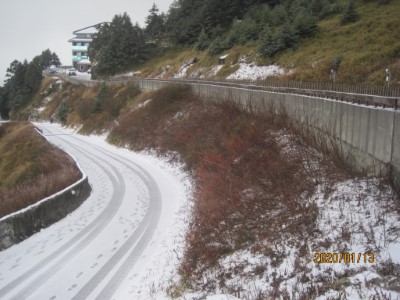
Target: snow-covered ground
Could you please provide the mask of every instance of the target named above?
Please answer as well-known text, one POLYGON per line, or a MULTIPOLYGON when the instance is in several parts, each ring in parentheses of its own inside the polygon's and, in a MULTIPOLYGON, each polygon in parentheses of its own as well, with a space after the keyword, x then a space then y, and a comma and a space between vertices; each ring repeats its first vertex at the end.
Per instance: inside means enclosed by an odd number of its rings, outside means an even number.
MULTIPOLYGON (((268 293, 273 282, 281 281, 278 287, 281 294, 293 299, 310 290, 320 299, 364 299, 375 298, 400 299, 400 277, 385 274, 385 268, 398 268, 400 261, 400 221, 397 201, 399 201, 394 192, 388 185, 377 179, 365 178, 353 178, 334 182, 327 193, 326 183, 319 183, 314 196, 305 200, 319 208, 315 227, 319 232, 312 237, 305 236, 307 248, 302 252, 292 238, 273 245, 274 251, 280 255, 281 260, 279 264, 266 255, 255 254, 251 247, 241 250, 221 258, 217 267, 208 271, 202 281, 218 281, 221 277, 230 278, 224 282, 224 286, 214 291, 220 295, 212 296, 203 291, 187 291, 181 299, 236 299, 226 294, 227 290, 237 290, 237 296, 244 299, 256 299, 259 293, 268 293), (316 252, 324 253, 353 253, 356 261, 361 257, 357 263, 315 263, 314 259, 316 252), (365 256, 370 259, 370 253, 374 253, 374 262, 363 261, 365 256)), ((114 299, 163 299, 167 296, 162 291, 172 282, 177 280, 176 268, 178 264, 178 257, 182 256, 183 235, 189 212, 176 214, 185 207, 184 200, 175 205, 176 224, 169 235, 165 233, 164 243, 165 248, 159 247, 145 259, 141 259, 132 267, 132 271, 118 287, 114 294, 114 299), (156 258, 147 263, 149 257, 156 258)), ((283 74, 284 70, 276 66, 261 67, 242 62, 240 68, 227 79, 261 79, 272 75, 283 74)), ((0 252, 0 299, 3 291, 5 273, 19 263, 19 255, 12 256, 14 264, 8 262, 0 252)), ((145 159, 163 165, 167 172, 171 172, 171 167, 150 156, 145 159)), ((105 143, 102 138, 92 137, 88 140, 96 145, 105 143)), ((138 155, 119 148, 124 158, 138 155)), ((182 67, 177 75, 182 76, 186 75, 187 67, 182 67)), ((75 289, 79 289, 86 281, 82 279, 78 285, 75 289)), ((103 282, 98 285, 103 288, 110 286, 103 282)), ((177 174, 178 182, 182 173, 173 169, 177 174)), ((151 243, 160 244, 155 237, 151 243)), ((223 66, 216 66, 214 70, 218 70, 223 66)), ((289 152, 294 150, 288 147, 289 152)), ((284 143, 286 138, 282 136, 284 143)))
POLYGON ((37 124, 50 141, 56 144, 75 157, 88 177, 93 190, 89 198, 75 211, 65 218, 22 242, 0 253, 0 299, 140 299, 165 298, 165 288, 176 278, 176 271, 179 259, 182 254, 183 238, 187 223, 186 216, 191 215, 186 211, 190 207, 188 200, 191 194, 191 183, 189 177, 177 166, 172 166, 150 155, 136 154, 127 150, 114 147, 106 143, 102 137, 86 137, 75 134, 54 124, 37 124))
MULTIPOLYGON (((208 295, 200 288, 204 286, 215 286, 214 293, 222 293, 230 292, 243 299, 259 299, 260 295, 270 295, 276 293, 284 299, 303 299, 304 295, 308 295, 308 299, 400 299, 400 229, 399 198, 389 184, 378 178, 360 177, 324 180, 322 168, 317 165, 322 155, 314 149, 310 148, 312 159, 304 162, 309 167, 314 169, 319 182, 313 195, 304 199, 304 206, 315 206, 315 228, 313 233, 305 232, 303 236, 299 236, 282 233, 282 238, 277 240, 258 240, 261 246, 270 250, 258 253, 252 244, 245 248, 220 258, 215 267, 207 270, 195 284, 201 291, 186 294, 182 299, 189 300, 199 299, 208 295), (332 254, 330 262, 321 262, 328 253, 332 254)), ((291 153, 298 151, 296 143, 292 142, 292 136, 280 131, 276 137, 280 144, 284 146, 283 153, 289 161, 291 153)))
POLYGON ((258 66, 253 63, 240 63, 239 69, 234 72, 227 77, 227 79, 238 80, 259 80, 267 78, 267 77, 283 75, 285 74, 285 70, 280 67, 275 65, 263 66, 258 66))

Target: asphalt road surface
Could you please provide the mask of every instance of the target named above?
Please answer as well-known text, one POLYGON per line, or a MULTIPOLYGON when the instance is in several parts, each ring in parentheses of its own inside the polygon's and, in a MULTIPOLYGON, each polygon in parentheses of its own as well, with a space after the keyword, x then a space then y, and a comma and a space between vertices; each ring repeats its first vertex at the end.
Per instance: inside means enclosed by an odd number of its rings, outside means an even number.
POLYGON ((0 299, 119 299, 124 298, 137 299, 144 295, 146 287, 141 286, 150 266, 156 259, 155 254, 168 244, 165 231, 171 226, 169 222, 179 206, 176 199, 182 197, 179 183, 143 157, 131 155, 125 150, 112 147, 103 142, 87 137, 71 134, 57 125, 39 124, 38 126, 49 140, 75 157, 82 169, 89 176, 89 182, 92 186, 92 194, 79 208, 67 217, 23 242, 0 253, 0 299))

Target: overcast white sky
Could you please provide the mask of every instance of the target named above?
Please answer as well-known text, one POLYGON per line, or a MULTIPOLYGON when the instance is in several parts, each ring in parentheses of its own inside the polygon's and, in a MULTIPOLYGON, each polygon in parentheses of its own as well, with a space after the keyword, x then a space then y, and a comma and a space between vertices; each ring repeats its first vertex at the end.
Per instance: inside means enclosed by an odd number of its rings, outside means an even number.
POLYGON ((48 48, 59 56, 62 64, 71 65, 71 45, 67 41, 73 37, 72 32, 76 30, 105 21, 111 21, 114 15, 127 12, 133 23, 138 22, 143 28, 145 18, 154 2, 161 11, 167 12, 169 7, 173 0, 156 0, 152 1, 142 0, 30 0, 0 0, 0 86, 4 83, 6 70, 14 59, 21 61, 25 59, 29 61, 44 50, 48 48))

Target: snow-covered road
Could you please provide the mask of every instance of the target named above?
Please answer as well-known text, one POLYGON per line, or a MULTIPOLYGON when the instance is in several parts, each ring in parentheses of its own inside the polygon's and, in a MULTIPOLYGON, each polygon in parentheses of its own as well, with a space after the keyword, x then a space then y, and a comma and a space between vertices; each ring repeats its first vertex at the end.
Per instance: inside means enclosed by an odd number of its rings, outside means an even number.
POLYGON ((175 169, 173 177, 167 166, 163 168, 151 158, 111 146, 98 137, 86 137, 74 134, 56 125, 37 124, 49 140, 75 157, 88 177, 93 190, 91 196, 74 212, 64 219, 19 244, 0 253, 0 299, 147 299, 163 285, 162 281, 173 272, 177 259, 176 239, 183 227, 184 222, 179 212, 185 204, 187 192, 184 175, 175 169))

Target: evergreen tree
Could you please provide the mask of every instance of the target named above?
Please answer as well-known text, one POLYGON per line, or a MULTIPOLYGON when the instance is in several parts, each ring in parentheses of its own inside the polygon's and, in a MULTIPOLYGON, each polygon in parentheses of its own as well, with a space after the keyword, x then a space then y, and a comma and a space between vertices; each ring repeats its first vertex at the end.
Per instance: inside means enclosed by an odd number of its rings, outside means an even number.
POLYGON ((104 108, 104 103, 109 100, 109 99, 111 96, 109 89, 105 83, 103 82, 99 91, 95 98, 95 104, 93 109, 93 113, 97 113, 101 112, 104 108))
POLYGON ((165 29, 165 23, 163 14, 159 14, 159 10, 157 6, 156 6, 154 2, 152 7, 149 11, 149 15, 147 16, 145 21, 146 25, 145 30, 145 34, 150 38, 158 38, 164 33, 165 29))
POLYGON ((56 65, 54 66, 59 67, 61 64, 60 60, 58 56, 54 51, 51 55, 51 65, 56 65))
POLYGON ((16 70, 18 66, 21 63, 17 60, 14 60, 7 69, 6 72, 6 77, 10 78, 14 76, 16 72, 16 70))
POLYGON ((19 62, 15 65, 15 68, 14 73, 11 78, 10 76, 9 82, 10 86, 9 87, 9 106, 11 111, 13 112, 20 108, 24 101, 24 89, 25 75, 27 70, 28 64, 28 63, 25 59, 23 63, 19 62))
POLYGON ((204 11, 203 7, 204 5, 203 1, 193 0, 178 0, 173 3, 170 7, 168 17, 166 23, 166 27, 168 31, 172 36, 173 42, 177 44, 195 44, 200 33, 203 27, 207 33, 209 29, 207 26, 206 28, 204 11))
POLYGON ((59 120, 63 123, 65 123, 67 120, 70 108, 69 104, 67 100, 63 100, 57 110, 56 115, 59 120))
POLYGON ((280 37, 275 34, 273 34, 270 28, 266 27, 263 32, 260 41, 258 50, 262 55, 271 57, 272 56, 285 48, 284 47, 283 41, 280 37))
POLYGON ((123 15, 116 15, 113 19, 111 23, 101 27, 89 50, 89 55, 96 61, 95 72, 100 75, 113 75, 126 70, 127 68, 139 63, 143 62, 147 59, 146 46, 143 31, 137 23, 134 27, 129 17, 125 12, 123 15))
POLYGON ((40 60, 41 58, 40 64, 43 70, 47 68, 51 65, 52 65, 52 54, 50 50, 48 49, 47 49, 43 51, 42 52, 40 56, 40 60))
POLYGON ((239 23, 240 34, 239 43, 244 44, 245 44, 250 41, 255 40, 258 38, 258 28, 257 23, 253 20, 249 18, 246 18, 239 23))
POLYGON ((28 102, 34 95, 40 87, 42 79, 42 72, 44 68, 46 68, 52 64, 59 65, 59 59, 55 53, 51 53, 49 49, 43 51, 40 55, 34 57, 32 61, 28 63, 27 61, 21 62, 14 60, 7 69, 6 74, 7 78, 1 92, 0 99, 0 114, 2 118, 9 118, 10 115, 16 112, 28 102))
POLYGON ((210 43, 209 38, 206 33, 204 29, 205 28, 203 28, 199 35, 198 40, 195 46, 196 49, 202 51, 206 50, 209 47, 210 43))
POLYGON ((211 44, 209 48, 209 53, 213 55, 220 54, 225 50, 228 48, 218 36, 211 44))
POLYGON ((288 22, 282 26, 278 32, 277 38, 281 40, 281 42, 283 45, 283 49, 287 49, 289 48, 294 49, 297 45, 298 41, 298 37, 294 28, 292 24, 288 22))
POLYGON ((303 9, 299 11, 294 20, 294 26, 296 33, 299 37, 311 37, 315 35, 318 31, 318 25, 317 18, 311 15, 312 14, 305 9, 303 9))
POLYGON ((88 50, 88 54, 90 58, 94 61, 98 60, 100 53, 103 48, 104 47, 110 43, 111 37, 111 33, 110 24, 108 23, 103 23, 97 27, 98 32, 97 33, 95 37, 90 44, 88 50))
POLYGON ((355 0, 349 0, 348 5, 341 18, 341 25, 343 25, 356 22, 359 18, 359 15, 356 9, 356 7, 354 1, 355 0))
POLYGON ((42 76, 41 57, 37 56, 28 64, 27 69, 25 75, 23 92, 26 97, 29 97, 39 89, 42 80, 42 76))
POLYGON ((7 89, 7 85, 3 86, 5 87, 0 87, 0 118, 5 119, 9 119, 9 113, 8 100, 7 89))

